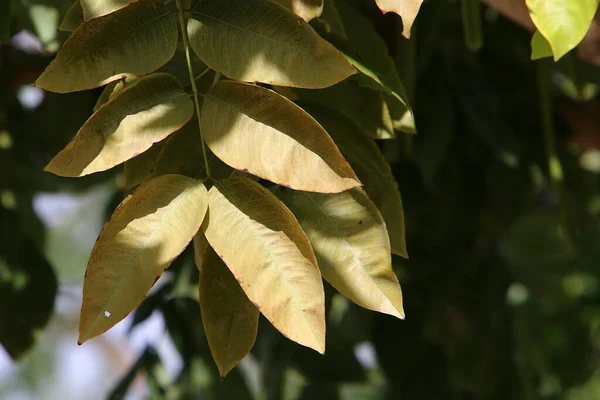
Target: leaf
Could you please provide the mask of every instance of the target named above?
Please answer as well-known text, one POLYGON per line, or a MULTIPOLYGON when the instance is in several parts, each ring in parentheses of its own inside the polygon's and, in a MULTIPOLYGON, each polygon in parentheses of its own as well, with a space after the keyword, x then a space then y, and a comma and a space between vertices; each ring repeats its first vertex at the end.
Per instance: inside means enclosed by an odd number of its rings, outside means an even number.
MULTIPOLYGON (((152 169, 152 176, 156 176, 174 173, 196 178, 205 176, 205 164, 202 149, 202 143, 197 120, 193 119, 183 127, 168 138, 165 145, 160 152, 152 169)), ((221 161, 213 154, 209 152, 208 157, 211 170, 211 177, 214 179, 223 179, 231 176, 233 170, 221 161)))
POLYGON ((157 0, 140 0, 124 9, 107 16, 94 19, 78 27, 65 43, 55 58, 38 79, 35 85, 46 90, 61 93, 90 89, 101 86, 124 77, 134 75, 144 75, 154 71, 171 59, 177 47, 178 36, 177 23, 163 4, 157 0))
POLYGON ((374 142, 351 120, 335 110, 308 104, 301 105, 327 130, 334 139, 342 152, 347 158, 361 180, 364 184, 364 188, 372 201, 376 204, 386 223, 390 239, 392 253, 408 258, 406 247, 405 228, 405 220, 401 196, 389 165, 374 142))
POLYGON ((175 78, 167 74, 157 73, 137 80, 126 86, 89 118, 72 141, 44 168, 57 175, 75 177, 109 169, 147 150, 152 144, 162 140, 181 127, 192 117, 194 107, 192 101, 175 78))
POLYGON ((306 22, 288 10, 267 0, 200 0, 193 10, 188 26, 191 47, 205 63, 213 69, 232 79, 251 82, 255 81, 282 86, 313 88, 327 87, 339 82, 355 73, 354 69, 334 47, 318 36, 306 22))
POLYGON ((9 228, 7 215, 0 209, 0 226, 0 230, 3 239, 0 245, 0 343, 13 360, 17 360, 24 356, 36 341, 39 332, 48 322, 53 312, 55 298, 57 290, 57 281, 52 267, 34 243, 19 231, 18 227, 12 224, 9 228))
MULTIPOLYGON (((354 82, 342 82, 331 87, 319 90, 299 89, 293 89, 281 88, 288 90, 298 98, 316 103, 327 107, 335 103, 335 108, 360 125, 361 129, 371 137, 375 139, 390 139, 395 138, 394 129, 388 107, 382 96, 382 92, 359 86, 354 82)), ((282 92, 278 90, 279 93, 285 94, 282 92)))
POLYGON ((581 42, 588 30, 600 3, 600 0, 581 0, 577 1, 567 0, 526 0, 530 13, 531 18, 541 35, 548 41, 553 53, 555 62, 581 42))
POLYGON ((345 192, 333 194, 320 194, 297 191, 286 190, 281 197, 285 203, 296 216, 312 244, 323 277, 343 295, 365 308, 395 316, 403 320, 404 316, 400 286, 391 264, 390 243, 385 223, 376 206, 369 199, 363 189, 355 188, 345 192))
POLYGON ((532 37, 531 46, 532 50, 531 59, 535 60, 547 57, 553 57, 553 52, 549 42, 544 37, 537 29, 532 37))
POLYGON ((207 210, 207 191, 202 183, 194 179, 178 175, 164 175, 144 183, 123 201, 105 225, 97 240, 89 260, 84 280, 83 301, 80 319, 79 344, 101 334, 119 322, 138 305, 164 271, 185 248, 199 229, 207 210))
POLYGON ((127 6, 131 3, 137 0, 78 0, 81 2, 81 6, 83 13, 86 22, 94 18, 100 17, 108 14, 118 10, 127 6))
POLYGON ((121 90, 124 86, 119 84, 122 81, 113 81, 105 86, 103 90, 98 98, 96 103, 94 106, 93 111, 94 113, 98 111, 110 98, 117 88, 118 85, 121 86, 121 90))
POLYGON ((324 292, 321 277, 311 245, 294 216, 274 195, 257 183, 243 177, 235 177, 224 181, 216 182, 209 192, 210 213, 202 227, 209 243, 229 268, 250 300, 280 332, 292 340, 323 353, 325 344, 324 292))
POLYGON ((351 168, 324 129, 309 115, 289 100, 270 90, 257 86, 231 81, 221 81, 206 95, 202 109, 202 129, 206 142, 216 156, 235 169, 243 170, 270 181, 296 189, 329 193, 342 191, 361 185, 351 168))
POLYGON ((58 28, 59 31, 72 32, 84 22, 83 10, 81 4, 80 0, 76 0, 69 9, 61 24, 58 28))
POLYGON ((270 0, 285 7, 290 10, 295 14, 303 18, 307 22, 315 18, 320 17, 323 11, 324 5, 324 0, 270 0))
POLYGON ((396 69, 395 63, 389 55, 389 49, 369 19, 359 13, 351 6, 342 2, 338 2, 338 10, 347 31, 348 43, 336 36, 326 33, 326 28, 315 22, 313 26, 339 49, 346 58, 360 73, 351 78, 362 86, 384 92, 386 101, 391 115, 394 128, 407 133, 415 133, 413 112, 409 104, 406 92, 396 69))
POLYGON ((152 145, 148 150, 125 162, 124 167, 124 189, 130 189, 138 185, 152 177, 152 172, 158 156, 166 143, 165 140, 152 145))
POLYGON ((375 0, 378 6, 383 13, 393 12, 401 17, 403 24, 403 36, 410 39, 412 25, 417 15, 423 1, 424 0, 375 0))
POLYGON ((327 0, 324 4, 323 12, 321 18, 322 22, 324 22, 328 29, 328 32, 332 32, 344 39, 347 39, 345 28, 341 20, 341 18, 337 10, 336 3, 337 0, 327 0))
MULTIPOLYGON (((225 377, 249 352, 253 346, 257 336, 259 311, 250 301, 229 269, 211 248, 207 248, 202 263, 197 263, 199 270, 199 297, 204 328, 212 355, 218 367, 221 378, 225 377)), ((195 249, 200 249, 208 244, 202 230, 194 239, 195 249), (204 246, 200 243, 204 241, 204 246)))

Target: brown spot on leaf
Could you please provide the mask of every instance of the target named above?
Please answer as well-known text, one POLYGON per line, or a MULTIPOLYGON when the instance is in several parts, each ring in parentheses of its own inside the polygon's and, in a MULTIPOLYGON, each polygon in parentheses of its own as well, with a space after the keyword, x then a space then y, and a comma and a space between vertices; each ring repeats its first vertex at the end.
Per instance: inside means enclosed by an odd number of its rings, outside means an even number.
POLYGON ((358 224, 361 225, 363 224, 363 221, 361 220, 359 220, 358 224))

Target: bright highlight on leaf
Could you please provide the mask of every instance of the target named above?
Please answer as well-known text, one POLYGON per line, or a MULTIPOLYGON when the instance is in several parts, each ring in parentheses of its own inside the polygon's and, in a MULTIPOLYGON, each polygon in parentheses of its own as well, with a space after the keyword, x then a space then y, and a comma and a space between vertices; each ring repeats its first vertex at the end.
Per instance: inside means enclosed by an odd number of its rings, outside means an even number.
MULTIPOLYGON (((555 62, 578 45, 584 37, 588 30, 600 3, 600 0, 526 0, 532 20, 540 33, 549 43, 555 62)), ((532 42, 532 58, 538 58, 547 53, 546 44, 536 36, 532 42)))
MULTIPOLYGON (((207 247, 202 256, 196 257, 196 260, 201 259, 202 263, 197 263, 199 270, 199 297, 204 329, 213 357, 218 367, 221 378, 225 377, 249 352, 253 346, 257 335, 259 311, 250 301, 229 269, 217 255, 212 248, 207 247)), ((202 248, 208 246, 202 230, 194 239, 195 250, 202 253, 202 248)))
POLYGON ((324 0, 270 0, 285 7, 292 11, 295 14, 303 18, 307 22, 315 18, 320 17, 323 11, 324 4, 324 0))
POLYGON ((374 142, 351 120, 337 111, 313 105, 306 105, 302 106, 313 115, 331 135, 336 141, 342 153, 346 156, 359 177, 365 182, 365 190, 372 201, 376 204, 386 223, 390 239, 392 253, 408 258, 406 243, 403 206, 399 190, 389 165, 374 142))
POLYGON ((228 180, 217 182, 209 192, 209 213, 202 227, 211 246, 230 269, 248 297, 265 317, 283 334, 292 340, 323 353, 325 349, 325 325, 323 284, 312 247, 293 214, 269 191, 257 183, 243 177, 235 177, 228 180))
POLYGON ((95 18, 100 17, 118 10, 125 7, 136 0, 78 0, 81 2, 81 6, 83 10, 85 21, 95 18))
POLYGON ((403 24, 403 36, 410 39, 412 25, 417 15, 423 1, 424 0, 375 0, 378 6, 384 13, 393 12, 397 14, 401 17, 403 24))
POLYGON ((121 90, 95 113, 84 125, 74 139, 44 169, 57 175, 74 177, 82 176, 111 168, 147 150, 152 144, 160 141, 184 125, 193 116, 193 103, 176 79, 168 74, 161 73, 148 76, 135 81, 121 90))
POLYGON ((120 321, 139 304, 163 272, 184 249, 198 231, 206 213, 207 207, 207 190, 200 181, 179 175, 164 175, 144 183, 121 203, 101 232, 90 257, 84 281, 83 296, 83 303, 80 316, 79 339, 80 344, 104 332, 120 321), (108 311, 110 318, 105 316, 108 311))
POLYGON ((308 114, 288 99, 270 90, 257 86, 230 81, 221 81, 206 95, 202 109, 202 128, 205 140, 214 154, 227 164, 236 169, 242 170, 279 184, 301 190, 328 193, 340 192, 361 185, 353 171, 324 129, 308 114))
POLYGON ((174 54, 177 46, 178 36, 177 24, 163 3, 157 0, 139 0, 128 7, 106 16, 94 19, 78 27, 64 44, 61 50, 35 83, 39 87, 52 92, 64 93, 95 88, 126 76, 149 74, 169 61, 174 54))
POLYGON ((310 240, 315 252, 323 277, 343 295, 365 308, 403 318, 402 296, 398 280, 391 266, 390 244, 385 224, 377 208, 359 187, 345 192, 334 194, 321 194, 287 190, 281 196, 285 203, 293 211, 310 240))
POLYGON ((190 44, 202 61, 215 70, 230 78, 248 82, 262 82, 275 85, 310 88, 321 88, 330 86, 341 81, 356 72, 344 57, 330 44, 323 39, 301 18, 284 8, 267 0, 201 0, 193 10, 188 25, 190 44))

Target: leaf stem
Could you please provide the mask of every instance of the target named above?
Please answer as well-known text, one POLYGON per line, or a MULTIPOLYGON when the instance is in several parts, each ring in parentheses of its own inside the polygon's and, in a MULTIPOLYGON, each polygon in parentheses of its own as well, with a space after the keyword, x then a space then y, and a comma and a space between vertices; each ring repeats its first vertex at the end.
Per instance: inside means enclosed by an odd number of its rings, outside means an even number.
POLYGON ((544 143, 546 153, 548 173, 553 183, 557 183, 563 181, 563 173, 560 161, 556 151, 556 142, 554 134, 554 127, 552 113, 552 109, 550 87, 550 67, 547 60, 539 60, 537 63, 538 69, 537 73, 538 77, 538 88, 544 143))
POLYGON ((200 108, 198 92, 195 79, 191 60, 189 43, 184 15, 184 11, 180 0, 176 0, 176 3, 179 15, 179 21, 184 45, 191 84, 194 97, 194 101, 195 105, 199 131, 202 144, 202 149, 206 172, 208 178, 211 178, 211 174, 205 141, 203 137, 200 119, 200 108))

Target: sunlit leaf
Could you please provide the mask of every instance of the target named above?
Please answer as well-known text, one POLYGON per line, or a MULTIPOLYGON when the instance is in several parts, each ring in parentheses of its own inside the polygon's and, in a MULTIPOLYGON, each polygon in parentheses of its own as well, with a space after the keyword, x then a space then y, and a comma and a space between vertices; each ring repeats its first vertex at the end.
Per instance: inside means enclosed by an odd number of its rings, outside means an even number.
POLYGON ((100 17, 118 10, 125 7, 136 0, 79 0, 81 3, 81 7, 86 21, 95 18, 100 17))
POLYGON ((130 83, 103 106, 87 121, 73 140, 46 166, 46 170, 61 176, 81 176, 111 168, 145 151, 154 143, 160 141, 184 125, 193 116, 193 103, 175 78, 168 74, 156 73, 130 83))
POLYGON ((351 120, 335 110, 308 104, 301 104, 328 131, 350 163, 363 183, 365 191, 381 212, 386 223, 390 239, 392 252, 403 257, 407 257, 404 214, 401 196, 389 165, 374 142, 351 120))
POLYGON ((58 28, 59 31, 63 31, 72 32, 80 25, 84 22, 83 10, 81 5, 80 0, 76 0, 72 5, 68 11, 61 24, 58 28))
POLYGON ((532 50, 531 57, 532 60, 535 60, 547 57, 553 57, 553 51, 547 39, 541 34, 539 30, 535 30, 533 37, 532 35, 531 46, 532 50))
MULTIPOLYGON (((576 1, 568 0, 526 0, 530 13, 532 19, 539 32, 547 41, 552 50, 555 61, 559 59, 581 42, 588 30, 600 3, 600 0, 580 0, 576 1)), ((534 47, 535 56, 539 56, 541 51, 534 47)), ((542 40, 536 40, 536 43, 542 44, 542 40)))
POLYGON ((301 17, 306 21, 310 21, 311 19, 320 17, 323 11, 324 4, 324 0, 270 0, 281 5, 287 8, 293 12, 297 15, 301 17))
POLYGON ((410 39, 412 25, 417 15, 423 1, 424 0, 375 0, 378 6, 384 13, 393 12, 397 14, 402 18, 403 26, 403 36, 410 39))
POLYGON ((210 213, 202 227, 211 246, 230 269, 248 297, 265 317, 281 332, 290 339, 323 353, 325 344, 324 294, 321 277, 311 245, 294 216, 273 194, 257 183, 243 177, 235 177, 224 181, 216 182, 209 194, 210 213))
POLYGON ((232 167, 295 189, 328 193, 338 192, 361 185, 354 173, 325 130, 309 115, 288 99, 270 90, 257 86, 231 81, 221 81, 209 92, 205 98, 202 110, 202 128, 206 142, 216 156, 232 167))
POLYGON ((36 86, 54 92, 62 93, 95 88, 126 76, 147 74, 159 68, 171 59, 177 47, 178 33, 176 22, 162 2, 155 0, 141 0, 128 7, 113 14, 91 20, 77 28, 65 43, 55 58, 36 82, 36 86))
POLYGON ((164 175, 144 183, 122 202, 106 224, 100 234, 90 257, 84 281, 83 298, 80 320, 80 344, 106 331, 120 321, 140 303, 162 273, 185 248, 197 232, 201 225, 207 210, 207 190, 200 181, 179 175, 164 175))
POLYGON ((360 86, 351 81, 349 82, 343 82, 322 90, 280 88, 284 91, 277 91, 289 98, 288 91, 296 98, 313 102, 325 106, 333 106, 360 125, 364 132, 374 139, 390 139, 395 138, 394 129, 388 107, 382 96, 381 92, 360 86))
POLYGON ((404 318, 401 289, 391 263, 390 243, 385 223, 378 209, 369 199, 363 189, 355 188, 345 192, 333 194, 321 194, 287 190, 281 196, 287 206, 293 211, 312 244, 323 277, 344 296, 366 308, 398 317, 404 318))
POLYGON ((192 13, 188 26, 191 46, 201 59, 210 67, 228 77, 238 80, 252 82, 257 81, 276 85, 311 88, 320 88, 330 86, 357 72, 335 48, 317 35, 305 21, 286 9, 267 0, 203 0, 198 2, 192 13))
MULTIPOLYGON (((199 297, 204 328, 213 357, 218 367, 221 377, 225 377, 229 371, 235 367, 248 353, 254 344, 257 335, 259 311, 250 301, 229 269, 217 255, 212 248, 207 248, 203 256, 196 256, 197 261, 200 257, 203 261, 197 264, 199 271, 199 297)), ((208 244, 202 230, 194 239, 194 246, 197 253, 208 244)))

